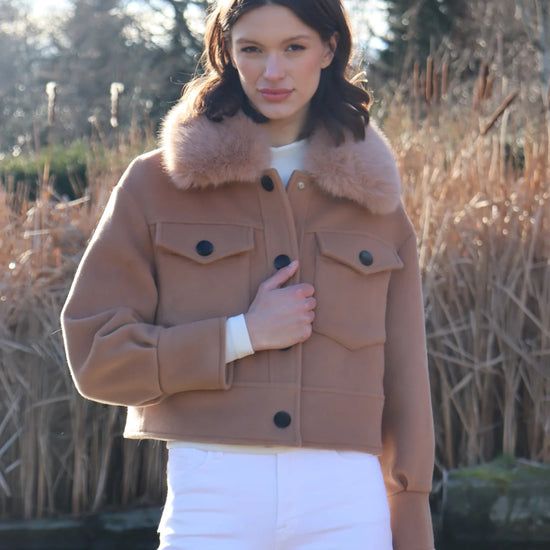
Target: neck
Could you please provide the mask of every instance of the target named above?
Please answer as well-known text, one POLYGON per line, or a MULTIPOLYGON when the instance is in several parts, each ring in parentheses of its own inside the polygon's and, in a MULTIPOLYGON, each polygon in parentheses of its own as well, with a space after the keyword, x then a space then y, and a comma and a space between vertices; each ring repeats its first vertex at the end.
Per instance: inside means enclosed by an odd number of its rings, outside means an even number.
POLYGON ((290 120, 287 119, 283 120, 270 120, 262 126, 265 128, 271 147, 278 147, 290 144, 298 140, 302 132, 306 122, 306 113, 300 113, 300 116, 290 120))

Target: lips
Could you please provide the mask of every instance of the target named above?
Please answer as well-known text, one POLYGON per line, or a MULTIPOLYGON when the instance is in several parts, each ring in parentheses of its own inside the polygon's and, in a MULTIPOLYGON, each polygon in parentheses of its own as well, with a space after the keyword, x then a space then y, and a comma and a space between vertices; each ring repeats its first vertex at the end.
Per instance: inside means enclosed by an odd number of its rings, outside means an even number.
POLYGON ((265 88, 258 91, 266 101, 276 103, 281 102, 287 99, 292 93, 292 89, 273 89, 265 88))

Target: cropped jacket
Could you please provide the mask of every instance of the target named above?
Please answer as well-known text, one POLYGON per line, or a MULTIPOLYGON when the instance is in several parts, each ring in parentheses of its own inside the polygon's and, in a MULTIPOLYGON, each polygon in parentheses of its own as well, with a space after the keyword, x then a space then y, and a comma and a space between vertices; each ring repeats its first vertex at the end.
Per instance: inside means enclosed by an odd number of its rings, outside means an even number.
POLYGON ((125 437, 237 444, 359 450, 379 455, 390 504, 395 549, 429 550, 433 547, 428 502, 433 466, 433 432, 427 366, 423 306, 415 233, 401 203, 399 174, 387 141, 373 124, 367 125, 365 140, 356 141, 350 136, 338 147, 322 127, 311 136, 303 169, 293 172, 286 189, 277 172, 270 168, 270 146, 260 126, 241 113, 220 122, 187 115, 182 107, 174 107, 164 123, 161 148, 135 159, 116 186, 79 267, 61 317, 68 362, 76 385, 81 394, 96 401, 128 407, 125 437), (288 283, 307 282, 314 286, 317 303, 311 338, 288 349, 262 351, 225 365, 225 325, 227 317, 246 312, 261 282, 292 259, 299 259, 299 271, 288 283))

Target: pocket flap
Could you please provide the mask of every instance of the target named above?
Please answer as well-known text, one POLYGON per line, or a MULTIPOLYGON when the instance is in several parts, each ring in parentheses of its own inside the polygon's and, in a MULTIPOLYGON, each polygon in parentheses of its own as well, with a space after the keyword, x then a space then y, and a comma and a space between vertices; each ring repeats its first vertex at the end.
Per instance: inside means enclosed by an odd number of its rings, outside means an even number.
POLYGON ((224 224, 193 224, 165 222, 157 224, 155 238, 155 242, 158 247, 174 254, 180 255, 202 264, 207 264, 223 258, 242 253, 253 249, 253 231, 252 227, 224 224))
POLYGON ((401 269, 404 265, 397 253, 390 245, 373 236, 364 234, 335 232, 323 232, 316 232, 316 237, 321 254, 364 274, 370 274, 388 270, 401 269))

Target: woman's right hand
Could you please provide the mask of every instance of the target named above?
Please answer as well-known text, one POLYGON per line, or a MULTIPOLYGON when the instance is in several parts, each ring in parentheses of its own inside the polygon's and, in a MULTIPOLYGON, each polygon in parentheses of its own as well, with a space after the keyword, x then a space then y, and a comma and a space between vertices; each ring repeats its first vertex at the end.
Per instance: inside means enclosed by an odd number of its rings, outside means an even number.
POLYGON ((253 349, 257 351, 269 349, 279 349, 288 347, 306 340, 311 336, 316 301, 313 296, 314 288, 311 284, 305 283, 282 287, 296 272, 298 268, 298 261, 296 260, 285 267, 276 272, 272 277, 261 283, 254 299, 248 311, 245 315, 245 319, 253 349))

